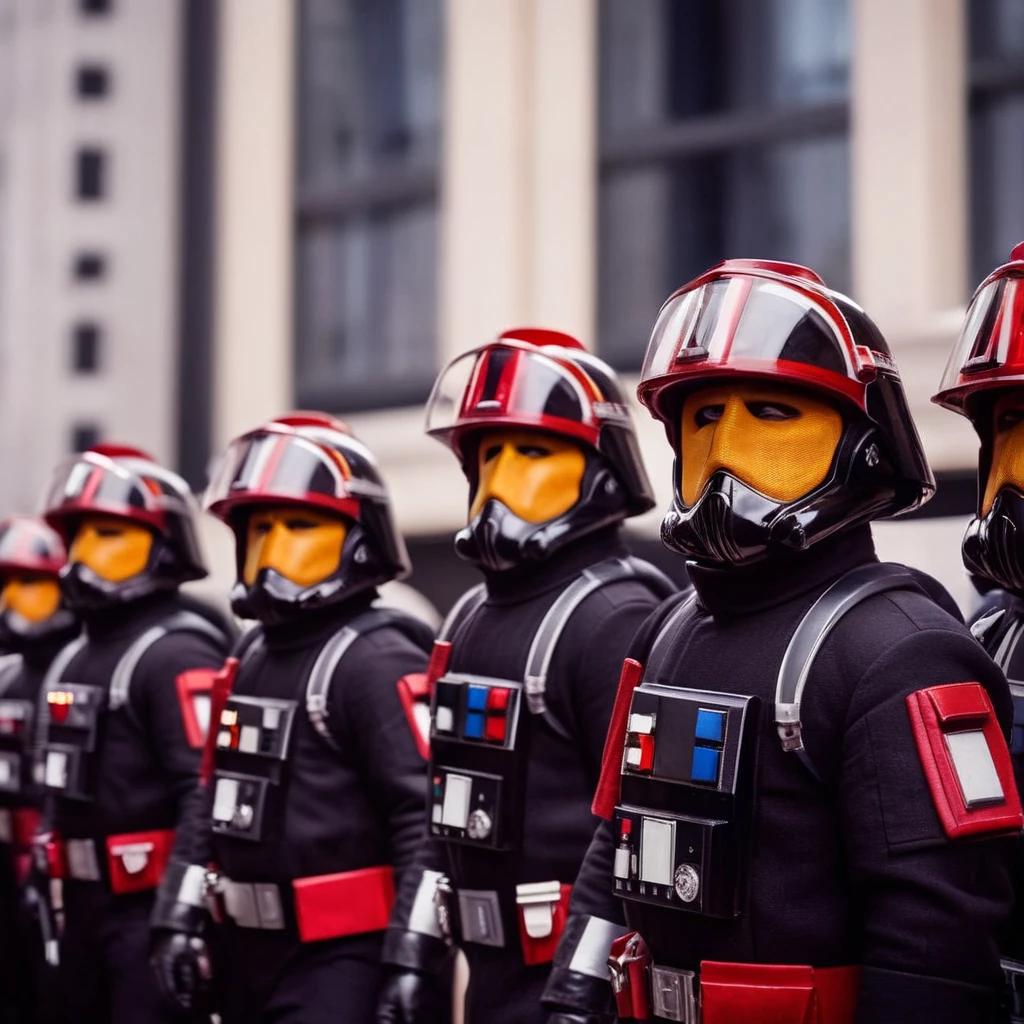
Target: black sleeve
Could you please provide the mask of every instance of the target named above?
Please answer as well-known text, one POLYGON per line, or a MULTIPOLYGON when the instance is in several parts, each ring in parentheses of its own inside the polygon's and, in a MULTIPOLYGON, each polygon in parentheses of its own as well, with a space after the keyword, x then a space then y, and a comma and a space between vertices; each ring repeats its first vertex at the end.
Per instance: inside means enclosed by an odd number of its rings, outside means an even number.
POLYGON ((219 669, 224 663, 225 653, 204 636, 182 632, 168 635, 155 643, 144 655, 134 673, 129 696, 133 708, 147 735, 148 743, 159 764, 168 786, 178 803, 178 823, 173 858, 189 863, 204 864, 209 860, 207 792, 197 783, 202 751, 191 746, 187 738, 176 682, 179 675, 192 669, 205 668, 219 669))
POLYGON ((391 858, 398 879, 413 863, 425 831, 426 765, 416 746, 412 727, 399 697, 398 682, 404 675, 425 672, 428 655, 397 630, 386 626, 361 636, 341 662, 330 689, 328 723, 339 722, 339 737, 345 748, 357 751, 355 762, 364 775, 367 791, 384 822, 389 839, 391 858))
POLYGON ((596 830, 573 887, 568 921, 560 941, 542 998, 543 1005, 551 1011, 558 1010, 575 1011, 582 1014, 599 1014, 612 1012, 613 998, 608 975, 607 959, 612 941, 627 931, 620 901, 613 893, 613 863, 616 840, 613 823, 602 820, 596 830))
POLYGON ((976 681, 987 689, 1004 729, 1009 725, 1009 694, 1003 676, 966 632, 951 629, 922 629, 884 648, 853 688, 840 756, 839 791, 841 822, 847 846, 853 907, 859 908, 863 950, 863 979, 856 1024, 902 1024, 926 1019, 934 1024, 986 1022, 997 1003, 1001 979, 997 938, 1009 918, 1012 902, 1011 868, 1014 838, 988 834, 969 839, 947 840, 918 752, 907 706, 907 695, 936 685, 976 681))

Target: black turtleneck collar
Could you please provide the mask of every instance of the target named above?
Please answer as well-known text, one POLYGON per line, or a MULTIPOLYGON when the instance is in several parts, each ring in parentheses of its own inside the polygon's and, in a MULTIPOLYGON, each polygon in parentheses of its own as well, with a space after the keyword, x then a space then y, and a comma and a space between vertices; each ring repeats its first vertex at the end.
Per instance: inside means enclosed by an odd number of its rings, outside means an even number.
POLYGON ((33 668, 44 669, 49 665, 60 650, 77 636, 77 630, 60 630, 56 634, 24 642, 20 647, 20 652, 26 665, 33 668))
POLYGON ((336 602, 321 608, 298 612, 290 619, 262 627, 267 647, 273 650, 282 651, 310 646, 334 633, 357 615, 367 610, 378 597, 378 591, 374 588, 357 593, 345 600, 336 602))
POLYGON ((835 580, 854 567, 877 560, 869 525, 864 525, 833 535, 809 547, 806 551, 784 556, 772 557, 745 567, 723 568, 707 568, 687 562, 687 569, 700 603, 714 616, 744 615, 780 605, 835 580))
POLYGON ((571 543, 554 551, 546 560, 534 562, 499 573, 484 572, 490 603, 512 604, 531 599, 549 590, 561 587, 589 566, 612 557, 624 557, 629 553, 621 540, 619 524, 615 524, 584 535, 571 543))
POLYGON ((129 602, 114 604, 106 608, 81 612, 86 634, 91 640, 104 641, 116 639, 138 633, 175 612, 179 604, 177 590, 157 592, 129 602))

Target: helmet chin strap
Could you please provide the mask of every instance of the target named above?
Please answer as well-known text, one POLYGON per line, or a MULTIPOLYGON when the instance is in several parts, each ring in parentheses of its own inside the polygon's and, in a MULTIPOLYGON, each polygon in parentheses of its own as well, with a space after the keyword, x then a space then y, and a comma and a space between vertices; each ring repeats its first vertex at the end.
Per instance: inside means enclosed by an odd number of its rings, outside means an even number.
POLYGON ((983 516, 972 519, 967 528, 962 544, 962 555, 965 566, 971 572, 1017 594, 1024 594, 1024 496, 1015 488, 1005 487, 998 492, 988 512, 983 516))

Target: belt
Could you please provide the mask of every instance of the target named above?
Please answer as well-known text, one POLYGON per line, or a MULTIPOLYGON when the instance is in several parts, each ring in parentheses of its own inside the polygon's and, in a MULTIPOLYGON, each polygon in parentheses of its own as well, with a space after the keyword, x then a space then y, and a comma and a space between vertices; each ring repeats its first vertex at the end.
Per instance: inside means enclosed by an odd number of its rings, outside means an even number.
POLYGON ((73 838, 51 841, 48 856, 51 877, 62 877, 81 882, 107 882, 114 894, 127 894, 155 889, 163 876, 173 846, 174 830, 155 830, 153 831, 112 835, 100 840, 89 838, 73 838))
MULTIPOLYGON (((516 886, 514 896, 518 936, 524 964, 529 965, 551 962, 567 918, 571 886, 555 881, 523 883, 516 886)), ((456 889, 447 884, 437 886, 439 918, 455 942, 503 948, 508 945, 502 910, 503 893, 497 890, 456 889)))
POLYGON ((803 965, 739 964, 704 961, 697 972, 654 964, 644 940, 635 932, 616 938, 608 961, 618 1014, 623 1019, 672 1021, 684 1024, 748 1024, 749 1020, 771 1020, 775 1024, 853 1024, 860 976, 858 967, 815 968, 803 965))
POLYGON ((327 875, 306 877, 288 883, 236 881, 221 874, 214 875, 210 889, 215 916, 222 921, 228 919, 241 928, 275 931, 293 930, 303 943, 382 931, 387 928, 394 901, 393 869, 387 865, 327 875))

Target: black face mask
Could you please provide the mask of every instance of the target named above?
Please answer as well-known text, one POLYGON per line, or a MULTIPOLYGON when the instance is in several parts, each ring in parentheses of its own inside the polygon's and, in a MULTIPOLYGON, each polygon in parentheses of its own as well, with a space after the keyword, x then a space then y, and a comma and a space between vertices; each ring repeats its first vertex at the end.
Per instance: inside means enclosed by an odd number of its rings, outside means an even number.
POLYGON ((39 622, 32 622, 10 608, 0 613, 0 650, 9 653, 22 653, 35 647, 42 647, 73 639, 79 632, 80 626, 76 617, 69 609, 61 607, 50 617, 39 622))
POLYGON ((807 536, 799 515, 780 507, 778 503, 760 494, 726 471, 718 471, 712 477, 694 505, 686 509, 676 496, 662 523, 661 538, 666 546, 700 562, 740 566, 765 557, 771 549, 798 551, 808 546, 807 536))
POLYGON ((457 555, 489 572, 504 572, 530 563, 544 561, 555 551, 579 537, 628 516, 626 493, 612 471, 599 457, 589 455, 577 502, 563 514, 541 523, 529 522, 516 515, 499 499, 489 498, 470 523, 455 535, 454 546, 457 555))
POLYGON ((706 566, 741 566, 769 557, 802 551, 813 543, 841 529, 846 529, 885 514, 894 500, 892 464, 881 449, 875 432, 865 425, 857 429, 847 428, 839 443, 829 475, 823 483, 805 495, 785 504, 767 497, 725 470, 716 471, 693 506, 684 506, 677 492, 662 524, 661 533, 663 544, 706 566))
POLYGON ((75 562, 63 567, 60 574, 60 584, 64 601, 72 611, 79 613, 102 611, 118 605, 124 605, 164 589, 173 588, 177 583, 161 578, 149 569, 125 581, 115 582, 104 579, 84 564, 75 562))
POLYGON ((962 556, 964 564, 969 571, 987 579, 1012 592, 1024 594, 1024 496, 1014 489, 1004 488, 999 491, 988 513, 982 517, 975 517, 969 524, 962 543, 962 556))

